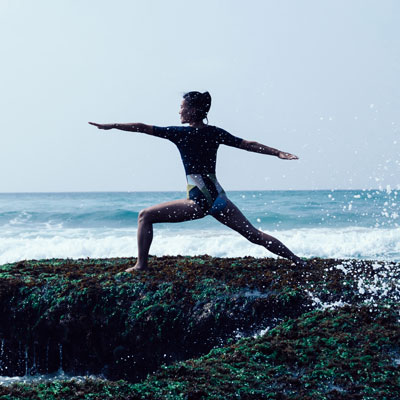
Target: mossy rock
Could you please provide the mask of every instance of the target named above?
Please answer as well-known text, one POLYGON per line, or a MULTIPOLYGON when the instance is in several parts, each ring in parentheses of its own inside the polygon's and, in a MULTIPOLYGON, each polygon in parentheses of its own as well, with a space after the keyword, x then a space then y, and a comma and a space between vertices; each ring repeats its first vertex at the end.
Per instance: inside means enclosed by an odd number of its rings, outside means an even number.
POLYGON ((229 346, 213 350, 208 355, 163 367, 141 383, 131 384, 123 381, 115 382, 96 380, 87 380, 83 382, 50 382, 45 384, 19 385, 0 388, 0 399, 22 399, 26 398, 75 400, 82 399, 210 399, 218 400, 233 399, 283 399, 312 400, 361 399, 365 400, 386 399, 398 399, 400 384, 400 337, 399 308, 360 306, 348 306, 334 310, 318 310, 307 313, 296 319, 289 319, 257 338, 243 339, 229 346))
POLYGON ((0 266, 0 336, 3 340, 3 361, 0 365, 0 374, 17 375, 54 372, 61 368, 70 374, 101 373, 112 379, 123 378, 133 382, 143 379, 149 372, 154 371, 163 363, 169 363, 201 355, 239 335, 247 335, 262 327, 271 326, 286 318, 297 316, 311 308, 311 301, 298 281, 298 273, 289 262, 271 259, 225 259, 202 256, 197 258, 187 257, 171 257, 151 258, 149 271, 131 274, 123 271, 135 264, 135 259, 32 260, 0 266))

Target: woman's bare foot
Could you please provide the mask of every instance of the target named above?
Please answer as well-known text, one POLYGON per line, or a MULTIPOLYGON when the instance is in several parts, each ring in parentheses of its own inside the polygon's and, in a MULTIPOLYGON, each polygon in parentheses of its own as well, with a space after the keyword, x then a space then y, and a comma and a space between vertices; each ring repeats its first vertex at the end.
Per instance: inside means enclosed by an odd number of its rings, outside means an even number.
POLYGON ((298 257, 294 260, 293 261, 297 267, 301 267, 304 268, 308 267, 307 259, 298 257))
POLYGON ((125 270, 125 272, 129 272, 130 273, 136 271, 143 271, 148 269, 148 267, 146 266, 142 266, 138 264, 136 264, 136 265, 125 270))
POLYGON ((296 256, 291 259, 291 260, 293 264, 297 267, 304 268, 308 267, 307 259, 305 258, 301 258, 297 256, 296 256))

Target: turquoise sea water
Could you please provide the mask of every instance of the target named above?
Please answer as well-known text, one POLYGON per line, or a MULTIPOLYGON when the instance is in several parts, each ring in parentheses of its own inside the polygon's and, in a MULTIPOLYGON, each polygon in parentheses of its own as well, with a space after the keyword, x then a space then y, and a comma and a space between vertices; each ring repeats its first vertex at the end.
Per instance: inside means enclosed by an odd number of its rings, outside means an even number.
MULTIPOLYGON (((240 191, 228 192, 229 198, 235 203, 254 226, 277 237, 296 253, 306 257, 320 257, 400 260, 400 221, 399 192, 395 190, 372 190, 328 191, 240 191)), ((0 264, 25 259, 36 259, 58 257, 121 257, 137 255, 136 234, 138 213, 141 209, 156 204, 185 197, 185 192, 137 192, 123 193, 112 192, 108 193, 74 193, 0 194, 0 264)), ((252 244, 208 215, 200 220, 171 224, 159 224, 155 226, 153 243, 150 253, 156 255, 186 255, 205 254, 228 257, 245 256, 268 257, 273 255, 261 247, 252 244)))

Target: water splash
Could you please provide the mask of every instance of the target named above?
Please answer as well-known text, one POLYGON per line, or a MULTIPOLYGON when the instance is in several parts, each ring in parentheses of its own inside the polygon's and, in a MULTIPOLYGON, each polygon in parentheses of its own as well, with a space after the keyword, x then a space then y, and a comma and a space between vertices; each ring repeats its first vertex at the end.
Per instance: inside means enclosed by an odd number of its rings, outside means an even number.
POLYGON ((361 261, 347 260, 325 269, 325 277, 328 281, 328 275, 334 271, 340 271, 343 275, 343 279, 340 280, 342 285, 348 287, 346 298, 332 301, 324 301, 320 292, 322 288, 315 288, 315 290, 306 290, 306 293, 315 307, 322 309, 330 309, 344 306, 356 303, 373 307, 384 304, 388 305, 400 303, 400 263, 388 262, 383 261, 370 263, 361 261), (349 297, 349 290, 352 297, 351 302, 346 301, 349 297))
POLYGON ((59 345, 59 366, 58 373, 64 375, 65 373, 63 369, 63 348, 61 342, 59 345))

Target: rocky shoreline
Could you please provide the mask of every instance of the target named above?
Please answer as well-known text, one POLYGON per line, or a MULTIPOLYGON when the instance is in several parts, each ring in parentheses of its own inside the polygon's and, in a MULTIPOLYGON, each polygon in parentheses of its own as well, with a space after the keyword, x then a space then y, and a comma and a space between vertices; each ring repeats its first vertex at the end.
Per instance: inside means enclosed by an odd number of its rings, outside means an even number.
POLYGON ((395 263, 353 260, 313 259, 306 270, 295 268, 286 260, 246 258, 178 257, 152 257, 150 271, 128 274, 123 271, 134 264, 135 259, 32 260, 0 266, 0 374, 7 376, 55 372, 60 369, 71 375, 94 374, 103 376, 107 380, 66 381, 0 386, 0 398, 99 399, 205 398, 282 399, 341 399, 394 398, 400 387, 400 325, 399 321, 400 265, 395 263), (269 331, 254 339, 263 329, 269 331))

